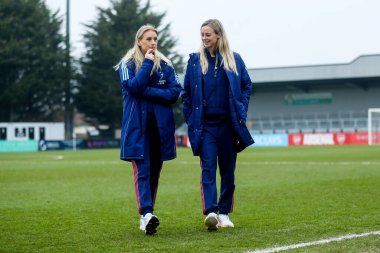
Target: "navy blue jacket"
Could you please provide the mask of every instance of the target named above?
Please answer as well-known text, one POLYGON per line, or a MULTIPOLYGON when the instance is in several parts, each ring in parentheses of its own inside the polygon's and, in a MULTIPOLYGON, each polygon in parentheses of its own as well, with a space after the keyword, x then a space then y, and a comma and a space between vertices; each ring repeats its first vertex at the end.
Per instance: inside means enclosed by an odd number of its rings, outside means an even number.
POLYGON ((132 160, 144 159, 144 144, 146 134, 147 118, 147 101, 153 104, 153 110, 157 122, 161 143, 161 147, 162 161, 173 159, 176 157, 175 132, 175 124, 171 105, 177 101, 181 91, 181 87, 177 75, 172 66, 161 60, 161 70, 155 71, 151 77, 150 74, 153 67, 153 61, 145 58, 140 69, 135 74, 135 63, 132 61, 120 64, 119 71, 121 81, 123 100, 123 117, 121 133, 121 142, 120 159, 129 161, 132 160))
MULTIPOLYGON (((247 70, 243 61, 239 54, 234 53, 238 75, 231 71, 224 69, 228 78, 229 84, 229 95, 228 102, 230 114, 230 119, 235 133, 236 143, 236 151, 239 152, 254 143, 253 139, 246 126, 246 121, 248 108, 252 87, 252 83, 247 70)), ((187 65, 184 80, 184 90, 182 94, 184 116, 188 126, 188 135, 194 155, 199 155, 199 146, 203 128, 203 124, 202 113, 203 115, 202 73, 199 53, 191 53, 187 65)), ((222 58, 220 53, 217 53, 218 61, 221 62, 222 58)))

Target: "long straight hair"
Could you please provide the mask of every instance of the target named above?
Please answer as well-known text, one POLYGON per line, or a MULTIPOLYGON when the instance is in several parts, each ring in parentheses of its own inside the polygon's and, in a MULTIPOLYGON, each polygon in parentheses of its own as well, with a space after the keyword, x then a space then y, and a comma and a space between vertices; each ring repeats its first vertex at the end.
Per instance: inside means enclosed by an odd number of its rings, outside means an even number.
MULTIPOLYGON (((233 53, 230 48, 226 33, 221 22, 216 19, 209 19, 202 23, 201 27, 208 26, 213 29, 216 34, 220 36, 217 42, 216 47, 219 51, 223 59, 222 62, 225 68, 226 69, 233 72, 238 75, 235 58, 234 59, 233 53)), ((206 74, 208 69, 208 63, 203 42, 199 50, 200 56, 200 62, 203 74, 206 74)))
MULTIPOLYGON (((157 35, 158 37, 158 32, 156 28, 153 26, 148 24, 140 27, 136 33, 135 37, 134 46, 130 49, 127 52, 117 65, 113 66, 115 70, 118 70, 121 63, 126 63, 131 60, 134 61, 136 67, 135 72, 136 72, 141 68, 143 60, 144 60, 145 56, 142 52, 140 47, 138 45, 138 41, 142 39, 146 31, 154 31, 157 35)), ((156 49, 155 51, 154 58, 154 64, 152 69, 151 74, 156 71, 161 69, 160 62, 162 60, 172 66, 171 61, 156 49)))

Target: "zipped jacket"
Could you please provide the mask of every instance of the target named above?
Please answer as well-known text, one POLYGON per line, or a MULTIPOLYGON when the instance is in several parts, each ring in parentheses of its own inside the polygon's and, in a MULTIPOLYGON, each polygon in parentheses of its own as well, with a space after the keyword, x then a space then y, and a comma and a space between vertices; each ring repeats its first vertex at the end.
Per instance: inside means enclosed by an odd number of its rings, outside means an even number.
POLYGON ((181 91, 181 87, 176 73, 173 67, 161 60, 161 69, 154 72, 151 77, 151 73, 154 63, 152 60, 145 58, 140 69, 135 73, 135 64, 132 60, 125 63, 121 63, 119 67, 123 100, 123 116, 121 134, 121 138, 120 159, 128 161, 135 160, 144 159, 145 140, 146 136, 147 118, 147 101, 153 104, 153 110, 156 119, 160 137, 161 146, 156 148, 161 150, 161 155, 162 161, 173 159, 176 157, 175 132, 175 125, 173 113, 171 105, 177 101, 181 91))
MULTIPOLYGON (((235 53, 234 54, 238 74, 223 68, 228 78, 229 84, 229 94, 227 103, 228 103, 230 115, 230 120, 234 130, 236 141, 236 150, 238 153, 254 143, 254 141, 246 126, 246 121, 248 108, 252 87, 252 83, 245 65, 239 54, 235 53)), ((200 57, 199 53, 192 53, 189 58, 186 69, 184 80, 184 91, 182 92, 183 110, 185 119, 188 125, 188 135, 194 156, 199 154, 200 139, 203 131, 203 121, 202 117, 203 111, 203 104, 202 73, 200 62, 200 57)), ((222 58, 221 54, 217 52, 218 61, 221 62, 222 58)))

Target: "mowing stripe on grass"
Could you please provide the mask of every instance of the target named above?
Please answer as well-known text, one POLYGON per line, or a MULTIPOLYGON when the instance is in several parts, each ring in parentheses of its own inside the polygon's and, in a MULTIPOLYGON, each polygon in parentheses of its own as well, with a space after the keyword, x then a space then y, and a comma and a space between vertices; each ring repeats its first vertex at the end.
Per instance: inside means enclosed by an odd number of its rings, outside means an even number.
POLYGON ((375 161, 344 161, 328 162, 310 161, 304 162, 300 161, 294 162, 296 161, 273 161, 267 162, 268 161, 264 162, 239 162, 239 164, 251 164, 270 165, 380 165, 380 160, 379 162, 375 161))
MULTIPOLYGON (((254 164, 263 165, 380 165, 380 161, 338 161, 334 162, 334 161, 329 162, 319 161, 255 161, 249 162, 237 161, 238 165, 250 165, 254 164)), ((185 164, 185 165, 192 164, 199 164, 199 161, 190 161, 192 162, 177 160, 172 162, 174 163, 185 164)))
POLYGON ((316 245, 323 244, 327 244, 327 243, 339 241, 368 236, 373 235, 380 235, 380 229, 379 231, 375 231, 358 234, 349 234, 337 237, 336 237, 309 242, 290 245, 278 247, 251 251, 245 252, 248 253, 271 253, 276 252, 293 249, 301 248, 316 245))

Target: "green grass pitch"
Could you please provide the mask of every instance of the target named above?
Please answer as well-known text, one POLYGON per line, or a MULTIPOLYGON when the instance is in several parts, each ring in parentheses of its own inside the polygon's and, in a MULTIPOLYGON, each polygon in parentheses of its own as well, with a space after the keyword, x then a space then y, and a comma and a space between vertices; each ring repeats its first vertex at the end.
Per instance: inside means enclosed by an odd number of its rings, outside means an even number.
MULTIPOLYGON (((156 213, 161 222, 156 236, 146 236, 138 229, 139 221, 133 183, 133 171, 130 163, 119 161, 119 150, 98 150, 0 154, 0 252, 242 252, 307 242, 344 235, 380 230, 380 147, 356 146, 331 147, 250 148, 239 154, 236 171, 235 211, 230 216, 236 226, 232 229, 221 229, 216 232, 208 232, 203 223, 199 182, 200 175, 199 158, 192 156, 190 149, 178 149, 177 159, 164 163, 156 203, 156 213)), ((365 237, 303 248, 289 252, 380 252, 380 235, 365 237)))

